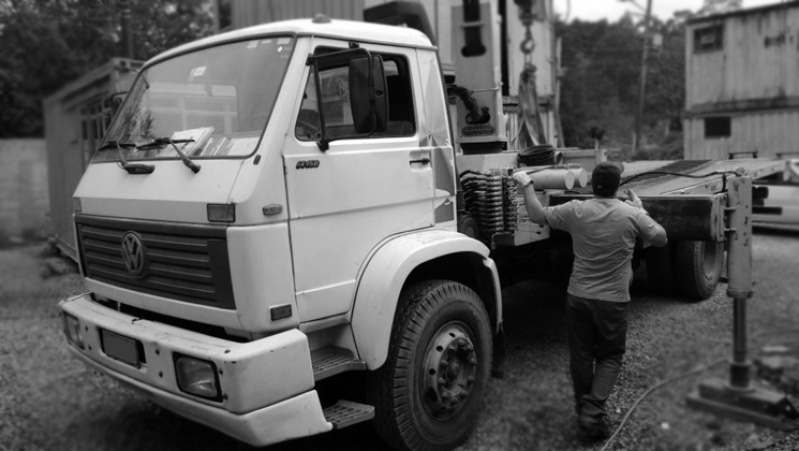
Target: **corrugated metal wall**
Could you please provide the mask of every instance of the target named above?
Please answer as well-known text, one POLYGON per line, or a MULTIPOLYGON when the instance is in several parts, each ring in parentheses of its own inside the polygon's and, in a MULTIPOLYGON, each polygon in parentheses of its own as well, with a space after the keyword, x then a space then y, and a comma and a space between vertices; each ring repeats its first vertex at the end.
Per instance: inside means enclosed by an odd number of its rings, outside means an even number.
POLYGON ((789 6, 727 17, 716 21, 704 21, 690 24, 687 30, 686 50, 687 54, 687 106, 689 110, 701 104, 799 95, 799 2, 789 6), (715 51, 695 52, 693 31, 699 28, 708 27, 717 24, 724 24, 723 49, 715 51))
POLYGON ((799 151, 799 111, 782 110, 771 112, 753 113, 731 117, 731 136, 727 138, 705 138, 704 118, 697 118, 686 120, 686 126, 684 130, 686 143, 686 159, 728 159, 730 152, 740 153, 757 151, 760 158, 767 157, 776 157, 781 153, 786 153, 799 151))
MULTIPOLYGON (((363 9, 392 1, 393 0, 232 0, 232 28, 237 29, 262 23, 306 17, 312 17, 319 12, 335 18, 363 21, 363 9)), ((449 67, 454 67, 454 57, 452 47, 451 7, 462 3, 458 0, 413 0, 423 5, 436 34, 442 64, 445 70, 449 67)), ((552 70, 553 43, 551 39, 553 23, 538 20, 534 26, 535 49, 532 60, 538 69, 536 76, 538 95, 544 97, 553 95, 552 70)), ((510 0, 506 0, 508 12, 508 41, 511 94, 515 96, 519 75, 523 67, 523 56, 518 49, 523 38, 524 30, 518 18, 518 7, 510 0)), ((551 0, 536 2, 536 12, 539 17, 551 17, 554 12, 551 0)))
POLYGON ((757 149, 759 156, 776 156, 779 152, 799 151, 799 1, 703 19, 689 23, 686 38, 686 92, 685 157, 727 159, 730 152, 750 152, 757 149), (716 26, 723 26, 723 39, 721 49, 697 51, 696 31, 716 26), (705 138, 705 117, 730 117, 730 136, 723 138, 705 138))
POLYGON ((334 18, 356 20, 363 20, 364 0, 232 0, 232 28, 237 29, 268 22, 300 18, 313 17, 317 14, 322 13, 334 18))

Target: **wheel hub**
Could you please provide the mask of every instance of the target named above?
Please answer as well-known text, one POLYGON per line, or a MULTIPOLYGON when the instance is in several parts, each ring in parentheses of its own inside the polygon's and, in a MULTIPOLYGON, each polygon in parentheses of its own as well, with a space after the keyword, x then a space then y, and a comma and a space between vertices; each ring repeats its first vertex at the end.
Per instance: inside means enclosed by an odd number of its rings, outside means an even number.
POLYGON ((450 323, 441 327, 435 334, 427 350, 424 369, 425 374, 422 392, 425 407, 435 418, 444 419, 452 416, 465 404, 473 388, 478 361, 471 335, 463 325, 458 323, 450 323))

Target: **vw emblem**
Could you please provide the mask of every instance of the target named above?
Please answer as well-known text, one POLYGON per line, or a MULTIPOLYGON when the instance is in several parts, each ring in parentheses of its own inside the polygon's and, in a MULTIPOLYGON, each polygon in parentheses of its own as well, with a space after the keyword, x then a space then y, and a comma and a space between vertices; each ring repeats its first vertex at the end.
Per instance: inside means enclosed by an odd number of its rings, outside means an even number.
POLYGON ((145 250, 140 238, 135 232, 128 232, 123 235, 122 242, 122 258, 128 272, 135 276, 141 276, 145 269, 146 264, 145 257, 145 250))

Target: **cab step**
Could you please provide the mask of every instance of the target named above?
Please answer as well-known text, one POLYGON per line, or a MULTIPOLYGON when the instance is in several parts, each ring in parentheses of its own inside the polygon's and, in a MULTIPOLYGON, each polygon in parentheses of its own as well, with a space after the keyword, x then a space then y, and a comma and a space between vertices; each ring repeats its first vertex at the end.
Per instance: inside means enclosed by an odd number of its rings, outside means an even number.
POLYGON ((325 408, 323 411, 325 419, 332 424, 334 429, 340 429, 362 422, 370 420, 375 417, 374 408, 375 407, 354 402, 343 400, 339 400, 335 405, 325 408))
POLYGON ((349 350, 333 346, 329 346, 311 352, 312 365, 315 382, 347 371, 358 370, 366 370, 366 364, 364 361, 355 359, 353 353, 349 350))

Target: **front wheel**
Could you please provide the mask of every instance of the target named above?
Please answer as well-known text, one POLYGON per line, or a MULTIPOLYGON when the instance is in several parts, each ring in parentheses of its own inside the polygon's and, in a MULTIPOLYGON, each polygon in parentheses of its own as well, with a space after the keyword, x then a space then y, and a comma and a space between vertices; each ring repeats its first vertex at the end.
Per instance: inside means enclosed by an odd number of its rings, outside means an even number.
POLYGON ((370 376, 368 394, 370 403, 376 407, 374 425, 381 437, 394 448, 402 450, 440 450, 451 449, 465 441, 474 424, 481 404, 491 365, 492 336, 489 318, 481 301, 475 292, 462 284, 443 280, 434 280, 415 284, 402 293, 392 331, 389 353, 385 364, 370 376))

